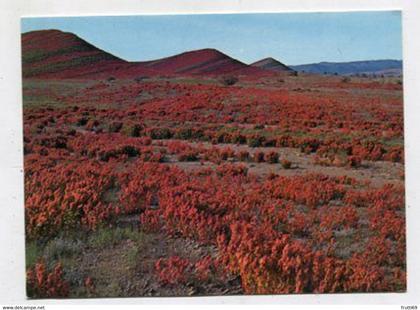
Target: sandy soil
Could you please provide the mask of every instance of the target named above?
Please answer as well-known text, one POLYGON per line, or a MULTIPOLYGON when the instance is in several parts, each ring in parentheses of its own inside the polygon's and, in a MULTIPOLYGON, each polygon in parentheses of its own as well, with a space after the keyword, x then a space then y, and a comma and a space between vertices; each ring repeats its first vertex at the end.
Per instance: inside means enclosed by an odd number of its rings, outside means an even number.
MULTIPOLYGON (((286 159, 292 162, 292 169, 285 169, 279 164, 243 162, 248 168, 250 173, 260 176, 264 176, 273 173, 283 176, 289 176, 300 175, 310 173, 319 173, 331 176, 348 176, 361 181, 369 181, 373 187, 380 187, 387 183, 399 184, 403 185, 404 181, 400 176, 404 174, 404 165, 400 163, 395 163, 383 161, 363 161, 362 167, 356 169, 354 168, 343 167, 323 166, 314 164, 314 154, 303 154, 299 149, 291 148, 262 147, 254 148, 245 145, 223 144, 217 144, 216 147, 221 148, 229 147, 235 151, 248 151, 251 155, 258 151, 268 152, 269 151, 274 151, 278 153, 281 159, 286 159)), ((206 161, 204 162, 179 162, 174 155, 167 155, 168 160, 168 164, 174 164, 185 170, 189 171, 206 167, 217 167, 214 163, 206 161)), ((182 142, 187 143, 194 147, 201 145, 207 148, 215 147, 213 144, 207 143, 188 142, 183 140, 182 142)), ((154 140, 154 144, 159 140, 154 140)), ((161 141, 171 141, 169 140, 160 140, 161 141)))
MULTIPOLYGON (((81 274, 87 274, 94 280, 95 290, 90 297, 101 296, 113 297, 164 296, 224 295, 235 295, 243 293, 239 277, 228 276, 224 279, 213 277, 208 282, 200 282, 189 279, 186 284, 169 285, 160 283, 155 272, 154 264, 160 258, 167 258, 173 256, 178 256, 182 258, 188 258, 192 263, 207 255, 216 256, 216 251, 215 247, 201 245, 192 240, 168 237, 161 233, 143 234, 140 242, 128 239, 122 240, 118 243, 101 248, 87 248, 77 260, 77 272, 81 274)), ((138 229, 138 216, 124 217, 118 224, 119 228, 128 224, 138 229)), ((75 292, 75 297, 79 294, 75 292)))

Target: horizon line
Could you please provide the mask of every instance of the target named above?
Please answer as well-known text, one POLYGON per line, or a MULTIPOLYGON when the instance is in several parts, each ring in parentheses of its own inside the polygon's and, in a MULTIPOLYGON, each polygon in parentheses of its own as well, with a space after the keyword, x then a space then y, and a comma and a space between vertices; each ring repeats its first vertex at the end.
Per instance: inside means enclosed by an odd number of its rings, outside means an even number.
POLYGON ((248 63, 238 59, 231 56, 227 53, 219 49, 212 47, 204 47, 196 49, 188 50, 179 53, 167 55, 167 56, 157 58, 142 60, 129 60, 123 57, 118 56, 111 52, 106 50, 106 49, 93 44, 89 40, 84 38, 78 34, 70 31, 66 31, 58 28, 47 28, 43 29, 32 30, 24 32, 21 29, 21 35, 22 35, 34 32, 51 31, 59 31, 59 32, 71 34, 86 42, 94 47, 120 59, 130 63, 135 63, 150 62, 164 59, 180 55, 185 53, 198 51, 205 50, 214 50, 225 55, 230 58, 241 62, 242 63, 250 66, 254 63, 270 58, 282 63, 290 67, 319 64, 326 63, 330 64, 351 63, 357 62, 378 61, 398 61, 403 62, 403 59, 393 58, 385 58, 363 59, 340 61, 317 61, 306 63, 288 64, 277 58, 272 56, 267 56, 248 63))

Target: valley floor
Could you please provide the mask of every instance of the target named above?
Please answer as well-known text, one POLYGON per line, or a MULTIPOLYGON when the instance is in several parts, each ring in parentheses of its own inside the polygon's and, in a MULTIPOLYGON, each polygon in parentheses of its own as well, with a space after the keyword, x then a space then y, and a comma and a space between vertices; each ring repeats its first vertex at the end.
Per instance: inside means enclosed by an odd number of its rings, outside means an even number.
POLYGON ((281 75, 267 78, 242 78, 233 86, 223 85, 218 78, 178 77, 158 77, 127 80, 57 80, 25 79, 23 84, 26 242, 28 296, 35 298, 67 297, 174 296, 253 294, 406 291, 403 110, 402 87, 396 78, 354 78, 344 80, 338 76, 281 75))

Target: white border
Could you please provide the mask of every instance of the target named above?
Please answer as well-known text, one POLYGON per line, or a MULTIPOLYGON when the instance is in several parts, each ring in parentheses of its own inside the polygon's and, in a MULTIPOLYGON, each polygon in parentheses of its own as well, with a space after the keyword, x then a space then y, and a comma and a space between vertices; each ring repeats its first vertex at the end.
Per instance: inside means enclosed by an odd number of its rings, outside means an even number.
POLYGON ((266 304, 293 304, 297 305, 312 304, 380 304, 411 305, 418 304, 420 288, 419 249, 420 225, 418 224, 420 203, 418 195, 420 171, 419 159, 420 149, 420 103, 416 97, 416 91, 419 87, 420 64, 420 6, 418 1, 412 0, 269 0, 190 0, 186 1, 168 0, 73 0, 69 1, 57 0, 0 0, 0 94, 1 98, 0 105, 0 235, 0 305, 8 303, 13 305, 32 304, 48 305, 59 304, 73 305, 114 304, 266 304), (145 298, 66 300, 58 301, 50 300, 32 301, 26 300, 24 285, 24 248, 22 130, 20 42, 20 17, 25 16, 117 15, 210 13, 235 13, 329 11, 403 10, 403 46, 405 121, 407 226, 408 262, 408 293, 374 294, 297 295, 179 298, 145 298))

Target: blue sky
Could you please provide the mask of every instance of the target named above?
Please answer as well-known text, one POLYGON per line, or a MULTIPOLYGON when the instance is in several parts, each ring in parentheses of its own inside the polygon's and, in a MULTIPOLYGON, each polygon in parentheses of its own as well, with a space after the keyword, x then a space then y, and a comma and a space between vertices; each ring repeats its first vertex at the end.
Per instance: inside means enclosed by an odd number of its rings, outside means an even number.
POLYGON ((215 48, 247 64, 266 57, 273 57, 289 65, 326 61, 340 62, 345 61, 384 59, 402 59, 402 36, 401 13, 397 11, 375 12, 315 13, 235 14, 183 15, 115 16, 23 18, 21 24, 22 32, 44 29, 58 29, 72 32, 98 47, 126 60, 135 61, 156 59, 169 56, 186 51, 210 47, 215 48))

